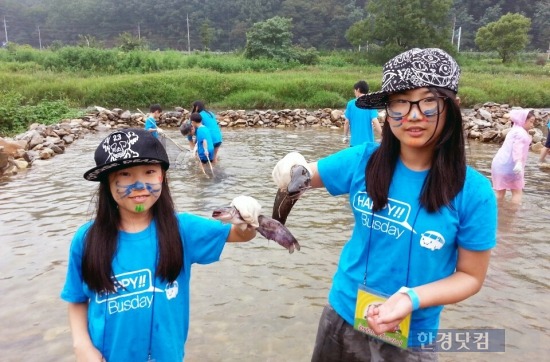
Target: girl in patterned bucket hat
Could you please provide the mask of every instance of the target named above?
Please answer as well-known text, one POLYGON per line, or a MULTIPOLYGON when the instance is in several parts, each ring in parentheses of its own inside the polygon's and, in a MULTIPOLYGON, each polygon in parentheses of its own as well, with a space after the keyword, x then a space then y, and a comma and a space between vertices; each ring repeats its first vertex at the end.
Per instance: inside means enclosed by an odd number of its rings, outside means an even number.
POLYGON ((189 284, 192 264, 207 264, 218 261, 226 242, 248 241, 254 238, 261 206, 254 198, 241 195, 234 198, 232 204, 247 223, 244 228, 188 213, 177 213, 171 196, 166 172, 170 161, 161 142, 146 130, 129 128, 115 131, 102 140, 95 153, 96 166, 85 173, 86 180, 99 182, 96 213, 94 219, 81 226, 76 232, 71 243, 65 284, 60 296, 68 303, 69 316, 76 361, 182 361, 189 323, 189 284))
POLYGON ((496 244, 497 208, 495 195, 487 178, 466 164, 461 112, 456 100, 460 70, 454 59, 443 50, 433 49, 410 49, 389 61, 384 65, 382 91, 361 96, 356 102, 358 107, 387 109, 381 144, 369 143, 342 150, 310 164, 298 152, 290 153, 277 163, 272 173, 275 183, 282 189, 289 183, 291 167, 299 163, 311 171, 311 187, 324 187, 333 196, 347 194, 355 221, 351 237, 343 247, 326 306, 321 316, 312 361, 436 361, 438 354, 426 352, 435 349, 437 340, 428 338, 436 336, 443 305, 459 302, 477 293, 483 284, 488 266, 491 250, 496 244))

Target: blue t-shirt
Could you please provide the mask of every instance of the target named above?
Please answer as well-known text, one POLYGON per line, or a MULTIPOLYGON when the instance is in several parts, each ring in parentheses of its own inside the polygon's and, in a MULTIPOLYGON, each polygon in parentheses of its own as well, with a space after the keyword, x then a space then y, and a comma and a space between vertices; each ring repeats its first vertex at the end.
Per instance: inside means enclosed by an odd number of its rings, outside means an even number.
POLYGON ((204 148, 203 142, 206 138, 208 150, 210 161, 213 157, 214 151, 213 141, 209 130, 206 126, 202 125, 200 127, 196 128, 195 132, 198 153, 199 157, 202 161, 207 161, 207 159, 204 148))
POLYGON ((71 303, 89 303, 88 312, 88 330, 94 346, 99 349, 107 361, 147 361, 148 349, 151 340, 151 357, 158 362, 182 361, 189 323, 189 286, 191 267, 193 263, 206 264, 218 261, 230 231, 230 225, 190 214, 185 213, 177 215, 180 233, 184 247, 184 267, 173 284, 154 276, 157 251, 157 231, 155 222, 151 222, 148 228, 138 233, 119 232, 117 251, 112 263, 113 273, 121 286, 116 293, 93 293, 83 281, 81 266, 85 235, 90 226, 91 222, 80 227, 73 238, 70 251, 66 282, 61 294, 62 299, 71 303))
POLYGON ((221 130, 219 126, 215 117, 209 112, 203 110, 199 114, 201 115, 202 119, 202 124, 206 126, 210 132, 212 139, 212 140, 214 144, 221 143, 222 141, 222 135, 221 130))
POLYGON ((345 115, 349 122, 351 136, 350 141, 350 146, 355 146, 367 142, 374 142, 374 135, 372 123, 372 119, 379 117, 377 109, 363 109, 359 108, 355 105, 356 99, 354 98, 347 103, 345 115))
MULTIPOLYGON (((150 116, 146 119, 144 129, 147 130, 152 129, 156 129, 157 127, 156 121, 155 118, 150 116)), ((157 130, 151 133, 157 138, 159 137, 157 130)))
MULTIPOLYGON (((365 167, 377 144, 367 143, 348 148, 318 161, 319 174, 326 188, 331 195, 349 194, 349 201, 354 215, 355 223, 351 238, 343 247, 329 296, 329 302, 342 318, 353 326, 358 285, 362 283, 366 271, 366 286, 390 296, 402 286, 414 287, 442 279, 454 273, 457 261, 457 250, 459 246, 467 250, 480 251, 491 249, 496 245, 497 209, 495 196, 488 179, 468 166, 463 190, 451 201, 454 208, 444 207, 434 213, 429 213, 419 205, 419 197, 427 171, 414 171, 409 169, 399 160, 390 186, 388 204, 384 209, 373 213, 371 199, 365 191, 365 167)), ((418 310, 412 313, 411 330, 437 329, 442 305, 418 310)))

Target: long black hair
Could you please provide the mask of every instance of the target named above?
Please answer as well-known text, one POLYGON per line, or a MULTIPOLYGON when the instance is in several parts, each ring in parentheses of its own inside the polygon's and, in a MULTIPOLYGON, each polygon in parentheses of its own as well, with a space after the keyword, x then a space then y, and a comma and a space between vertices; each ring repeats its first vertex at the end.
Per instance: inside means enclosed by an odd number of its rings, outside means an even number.
MULTIPOLYGON (((111 193, 108 178, 106 176, 100 183, 97 193, 96 215, 95 220, 87 232, 82 260, 82 271, 83 279, 91 290, 98 292, 116 291, 115 283, 113 279, 112 262, 117 249, 118 234, 121 221, 118 206, 111 193)), ((172 283, 177 278, 183 267, 183 246, 179 230, 178 221, 175 214, 175 209, 168 184, 166 174, 164 174, 162 190, 159 198, 151 208, 153 219, 156 223, 158 239, 158 263, 155 275, 172 283)))
POLYGON ((205 107, 204 103, 201 101, 196 101, 192 104, 193 106, 191 114, 192 113, 199 113, 203 111, 207 112, 208 113, 212 116, 214 116, 212 112, 208 111, 205 107))
MULTIPOLYGON (((436 143, 430 169, 424 183, 420 197, 420 204, 429 212, 434 212, 445 206, 452 207, 451 202, 458 193, 462 190, 466 175, 466 162, 462 115, 456 100, 456 94, 448 89, 435 87, 428 87, 435 96, 445 96, 446 118, 442 131, 436 143)), ((372 155, 368 162, 365 170, 366 190, 373 202, 373 211, 378 211, 387 205, 390 186, 400 152, 400 142, 391 132, 388 120, 383 125, 383 137, 380 146, 372 155)))

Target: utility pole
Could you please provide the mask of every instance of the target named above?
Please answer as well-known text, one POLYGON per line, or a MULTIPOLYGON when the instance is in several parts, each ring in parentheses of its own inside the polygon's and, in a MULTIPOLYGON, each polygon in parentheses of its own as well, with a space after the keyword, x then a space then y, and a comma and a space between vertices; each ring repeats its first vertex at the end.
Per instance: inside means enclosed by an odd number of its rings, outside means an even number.
POLYGON ((40 28, 41 27, 37 26, 39 39, 39 49, 42 50, 41 35, 40 28))
POLYGON ((457 52, 460 52, 460 48, 461 32, 461 27, 459 27, 458 32, 457 47, 457 52))
POLYGON ((138 23, 138 40, 141 40, 140 31, 140 23, 138 23))
POLYGON ((190 54, 190 37, 189 24, 188 13, 186 14, 187 30, 187 40, 188 50, 188 54, 190 54))
POLYGON ((6 46, 8 43, 8 38, 7 27, 5 15, 3 19, 4 25, 5 34, 6 42, 6 46))

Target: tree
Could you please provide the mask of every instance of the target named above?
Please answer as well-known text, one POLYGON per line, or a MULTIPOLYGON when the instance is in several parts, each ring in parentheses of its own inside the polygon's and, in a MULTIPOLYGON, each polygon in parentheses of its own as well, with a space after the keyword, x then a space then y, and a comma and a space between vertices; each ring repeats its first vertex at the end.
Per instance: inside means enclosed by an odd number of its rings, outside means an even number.
POLYGON ((284 0, 281 13, 286 17, 291 18, 295 36, 293 42, 305 47, 313 45, 319 48, 330 49, 346 47, 346 42, 344 36, 344 30, 362 18, 363 13, 360 8, 357 8, 354 0, 318 0, 314 1, 306 0, 284 0))
POLYGON ((355 47, 359 47, 363 45, 368 44, 369 38, 367 31, 364 30, 368 28, 368 20, 363 20, 353 24, 346 32, 345 35, 346 40, 355 47))
MULTIPOLYGON (((347 38, 353 45, 359 45, 368 41, 377 43, 384 48, 391 49, 391 53, 396 53, 414 47, 433 47, 450 48, 450 29, 449 14, 452 4, 452 0, 370 0, 367 6, 368 15, 367 19, 355 24, 348 30, 347 38), (357 34, 364 34, 357 42, 354 38, 357 34)), ((395 54, 387 54, 390 58, 395 54)))
POLYGON ((210 26, 210 22, 207 20, 201 24, 200 29, 200 34, 201 42, 205 51, 209 50, 210 46, 211 43, 214 38, 214 29, 210 26))
POLYGON ((532 42, 535 47, 539 47, 539 49, 545 49, 550 48, 550 26, 548 26, 548 22, 550 18, 550 0, 545 0, 539 2, 536 7, 536 10, 533 17, 533 26, 532 33, 533 35, 532 42))
POLYGON ((138 38, 127 32, 124 32, 118 36, 117 40, 118 46, 122 51, 127 52, 135 50, 142 50, 146 48, 146 42, 144 38, 138 38))
POLYGON ((255 23, 246 34, 247 40, 244 56, 248 58, 257 58, 264 57, 282 60, 288 59, 288 54, 292 44, 291 40, 293 35, 291 31, 292 27, 292 20, 277 16, 262 22, 255 23))
POLYGON ((508 13, 495 22, 490 23, 478 30, 475 40, 477 46, 483 51, 497 51, 503 62, 505 63, 511 60, 513 56, 526 47, 529 42, 528 32, 531 26, 531 20, 523 15, 508 13))

